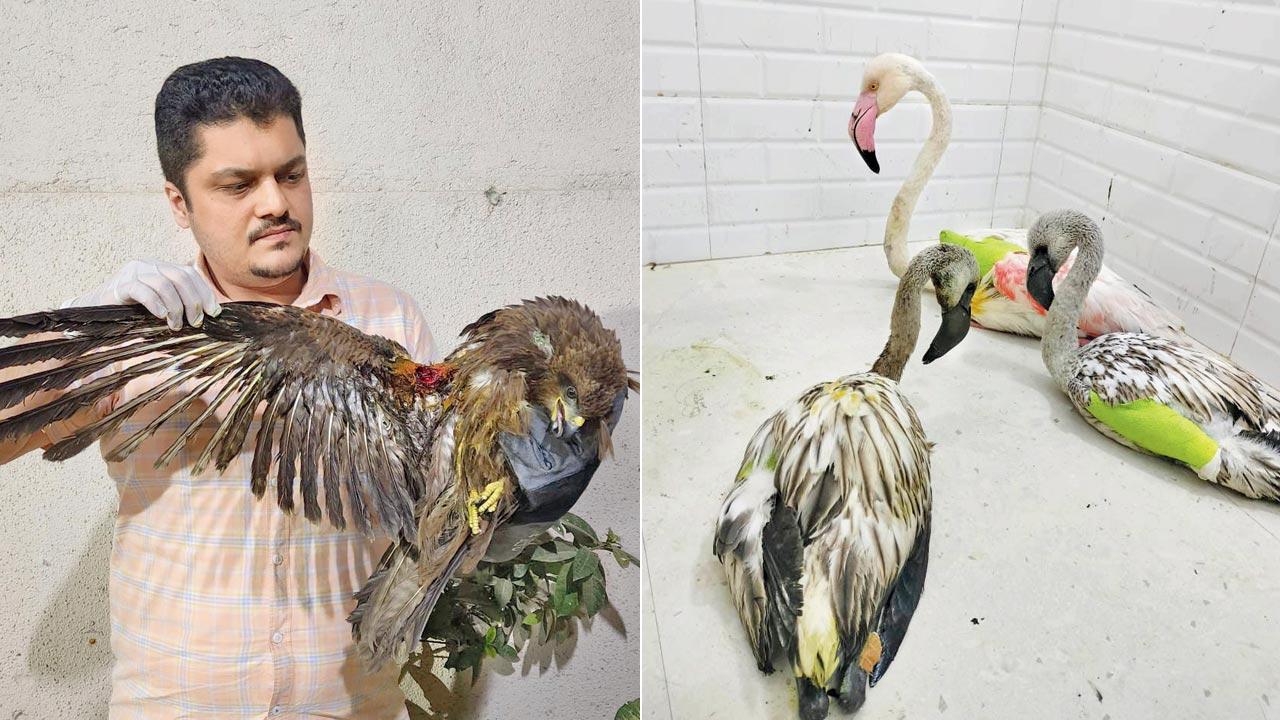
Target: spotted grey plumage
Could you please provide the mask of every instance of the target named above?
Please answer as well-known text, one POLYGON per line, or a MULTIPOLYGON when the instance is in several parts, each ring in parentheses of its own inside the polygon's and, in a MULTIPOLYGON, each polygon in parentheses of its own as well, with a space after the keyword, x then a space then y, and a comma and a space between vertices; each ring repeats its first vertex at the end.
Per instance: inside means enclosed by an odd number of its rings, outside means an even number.
POLYGON ((1093 427, 1114 440, 1139 451, 1179 459, 1131 430, 1112 426, 1090 409, 1094 396, 1106 406, 1102 410, 1134 403, 1154 403, 1146 406, 1176 422, 1189 421, 1182 432, 1188 437, 1217 445, 1213 457, 1195 469, 1202 478, 1254 498, 1280 499, 1280 395, 1235 363, 1208 350, 1144 333, 1121 332, 1104 335, 1079 348, 1073 331, 1084 297, 1100 268, 1104 251, 1101 231, 1091 219, 1076 211, 1064 210, 1043 214, 1028 233, 1032 255, 1027 287, 1049 311, 1041 347, 1045 366, 1079 412, 1093 427), (1075 265, 1054 290, 1047 280, 1075 249, 1075 265))

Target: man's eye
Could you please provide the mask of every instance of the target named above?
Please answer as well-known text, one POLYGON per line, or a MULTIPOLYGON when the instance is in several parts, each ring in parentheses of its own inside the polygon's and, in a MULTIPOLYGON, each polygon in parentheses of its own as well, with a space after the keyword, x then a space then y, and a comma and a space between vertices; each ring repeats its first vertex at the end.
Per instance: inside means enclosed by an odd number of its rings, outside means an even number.
POLYGON ((297 171, 288 174, 285 178, 287 182, 294 183, 299 182, 306 174, 302 171, 297 171))
POLYGON ((231 192, 238 193, 243 192, 248 189, 249 186, 248 183, 241 182, 235 184, 223 186, 223 189, 231 192))

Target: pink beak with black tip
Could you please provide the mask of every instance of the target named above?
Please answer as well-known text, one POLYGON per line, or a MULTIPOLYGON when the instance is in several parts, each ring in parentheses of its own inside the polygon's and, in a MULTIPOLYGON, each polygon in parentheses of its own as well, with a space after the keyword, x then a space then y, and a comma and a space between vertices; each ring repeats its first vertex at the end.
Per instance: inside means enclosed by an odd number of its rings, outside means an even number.
POLYGON ((879 173, 879 165, 875 153, 875 143, 874 136, 875 124, 878 113, 878 104, 875 92, 869 91, 861 94, 856 103, 849 122, 849 135, 864 160, 873 173, 879 173))

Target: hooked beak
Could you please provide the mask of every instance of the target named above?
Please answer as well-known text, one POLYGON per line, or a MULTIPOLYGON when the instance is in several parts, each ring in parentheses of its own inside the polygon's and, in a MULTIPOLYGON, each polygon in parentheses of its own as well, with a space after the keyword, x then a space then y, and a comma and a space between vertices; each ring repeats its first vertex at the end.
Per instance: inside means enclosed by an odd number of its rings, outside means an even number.
POLYGON ((555 403, 551 426, 553 433, 561 439, 572 437, 585 423, 585 419, 580 415, 570 415, 567 407, 562 398, 557 398, 555 403))
POLYGON ((930 346, 923 357, 923 363, 928 364, 944 355, 956 346, 966 337, 971 325, 971 302, 975 289, 972 285, 964 293, 957 304, 953 307, 943 312, 941 324, 930 346))
POLYGON ((878 113, 878 104, 875 92, 868 91, 861 94, 856 103, 849 122, 848 133, 863 159, 871 171, 878 174, 880 169, 875 153, 875 141, 874 136, 875 124, 878 113))
POLYGON ((1054 298, 1054 291, 1052 282, 1055 272, 1051 265, 1048 253, 1043 250, 1038 250, 1029 261, 1026 281, 1027 289, 1032 298, 1046 310, 1052 305, 1054 298))

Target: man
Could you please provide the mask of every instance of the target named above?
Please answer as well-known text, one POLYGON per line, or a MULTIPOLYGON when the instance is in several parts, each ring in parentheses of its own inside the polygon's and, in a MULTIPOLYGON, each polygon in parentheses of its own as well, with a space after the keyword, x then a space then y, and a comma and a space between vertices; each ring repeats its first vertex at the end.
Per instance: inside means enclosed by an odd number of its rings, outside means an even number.
MULTIPOLYGON (((110 706, 111 718, 403 718, 404 702, 394 666, 370 676, 356 657, 346 616, 353 606, 352 595, 368 577, 387 544, 283 514, 269 498, 258 502, 249 491, 249 449, 223 473, 190 474, 193 457, 181 454, 163 468, 152 467, 158 455, 203 411, 197 402, 165 420, 165 402, 142 409, 112 437, 121 439, 156 419, 162 428, 124 462, 108 462, 108 472, 117 482, 120 504, 109 570, 111 641, 115 658, 110 706)), ((222 58, 180 67, 166 79, 156 99, 155 128, 166 193, 176 223, 191 231, 199 250, 191 266, 132 261, 99 288, 67 303, 79 306, 139 302, 174 327, 220 313, 221 302, 253 300, 295 305, 338 318, 362 330, 400 342, 419 363, 433 359, 432 337, 414 300, 386 284, 330 268, 310 248, 312 208, 299 91, 278 69, 254 59, 222 58)), ((0 463, 55 442, 155 384, 142 379, 48 431, 0 445, 0 463)), ((46 392, 3 414, 10 415, 49 400, 46 392)), ((189 447, 201 448, 210 434, 203 430, 189 447)))

